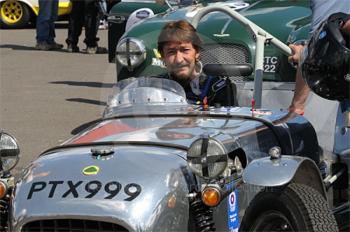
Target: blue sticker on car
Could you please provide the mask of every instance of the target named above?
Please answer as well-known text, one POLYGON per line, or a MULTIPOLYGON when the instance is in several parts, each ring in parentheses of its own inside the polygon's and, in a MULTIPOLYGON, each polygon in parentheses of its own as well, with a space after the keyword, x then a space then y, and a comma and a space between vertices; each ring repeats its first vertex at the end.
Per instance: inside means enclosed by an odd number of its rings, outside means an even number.
POLYGON ((228 197, 228 206, 227 204, 228 212, 228 222, 229 232, 238 232, 239 226, 238 204, 238 194, 237 190, 232 191, 228 197))

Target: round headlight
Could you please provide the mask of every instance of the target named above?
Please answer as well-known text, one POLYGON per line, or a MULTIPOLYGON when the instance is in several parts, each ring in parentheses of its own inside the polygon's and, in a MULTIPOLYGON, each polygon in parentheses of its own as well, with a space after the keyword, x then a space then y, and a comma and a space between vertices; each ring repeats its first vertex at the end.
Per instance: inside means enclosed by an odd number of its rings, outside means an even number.
POLYGON ((118 62, 122 65, 127 67, 131 69, 138 66, 139 65, 145 60, 146 56, 146 49, 142 41, 138 39, 134 38, 124 38, 118 43, 117 48, 116 55, 118 62))
POLYGON ((8 171, 12 169, 17 163, 19 159, 19 147, 15 138, 6 133, 2 132, 1 134, 0 132, 0 166, 1 170, 0 171, 8 171))
POLYGON ((227 153, 225 147, 221 143, 216 140, 212 138, 202 138, 193 142, 189 149, 187 157, 187 161, 190 168, 195 174, 206 179, 210 179, 214 178, 223 173, 227 166, 228 160, 227 153))

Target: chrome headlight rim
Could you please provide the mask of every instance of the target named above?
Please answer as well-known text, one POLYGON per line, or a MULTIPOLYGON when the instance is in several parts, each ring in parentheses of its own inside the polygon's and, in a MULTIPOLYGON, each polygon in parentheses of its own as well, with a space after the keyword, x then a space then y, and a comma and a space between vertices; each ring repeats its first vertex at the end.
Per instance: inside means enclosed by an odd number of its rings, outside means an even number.
POLYGON ((7 172, 11 170, 18 164, 19 160, 20 149, 17 141, 16 138, 6 132, 0 131, 0 168, 1 168, 0 172, 7 172), (7 147, 10 146, 6 143, 8 143, 11 142, 13 147, 7 147), (7 159, 11 159, 13 160, 9 163, 7 159))
POLYGON ((126 37, 119 41, 119 42, 116 49, 116 59, 119 64, 130 69, 132 69, 139 66, 139 65, 143 63, 146 58, 146 46, 145 46, 143 41, 139 39, 132 37, 126 37), (133 44, 138 48, 138 51, 130 51, 130 45, 133 44), (131 57, 133 56, 138 56, 136 57, 131 57))
POLYGON ((187 159, 188 166, 192 172, 198 176, 208 180, 213 179, 221 175, 226 169, 228 165, 228 154, 226 149, 224 145, 219 141, 213 138, 209 137, 203 137, 198 139, 193 142, 188 150, 187 159), (210 151, 215 151, 215 149, 219 152, 215 154, 210 154, 210 151), (200 147, 200 152, 197 151, 200 147))

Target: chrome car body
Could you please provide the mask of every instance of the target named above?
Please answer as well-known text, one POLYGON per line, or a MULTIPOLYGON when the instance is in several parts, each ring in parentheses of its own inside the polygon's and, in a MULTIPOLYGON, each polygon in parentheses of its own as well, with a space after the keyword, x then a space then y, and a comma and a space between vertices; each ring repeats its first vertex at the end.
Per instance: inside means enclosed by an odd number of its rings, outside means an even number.
MULTIPOLYGON (((279 186, 291 181, 298 171, 291 163, 299 165, 309 162, 309 173, 319 174, 317 168, 309 159, 296 156, 302 154, 316 154, 318 150, 316 136, 311 125, 301 116, 285 121, 286 112, 265 110, 252 113, 250 108, 214 108, 204 111, 200 107, 187 104, 184 93, 176 83, 168 80, 158 79, 138 78, 124 88, 110 100, 109 106, 106 110, 104 118, 87 130, 82 132, 58 147, 53 148, 45 152, 26 169, 16 185, 10 218, 11 231, 32 231, 36 222, 41 221, 44 231, 54 229, 54 224, 45 228, 45 221, 54 220, 60 226, 59 219, 80 220, 90 220, 92 224, 99 221, 118 225, 117 229, 131 231, 189 231, 189 222, 191 206, 191 193, 195 193, 209 183, 195 176, 188 166, 188 151, 193 143, 204 136, 208 136, 223 145, 230 159, 239 158, 242 168, 254 160, 269 156, 269 150, 274 147, 281 147, 283 154, 288 155, 288 161, 282 160, 283 172, 277 176, 279 180, 287 179, 275 184, 279 186), (84 171, 88 167, 96 167, 99 171, 89 174, 84 171), (173 83, 175 88, 169 87, 173 83)), ((230 168, 225 168, 230 181, 222 187, 233 185, 240 186, 235 189, 238 209, 231 212, 228 203, 230 199, 227 195, 214 210, 212 220, 218 230, 228 230, 229 218, 236 214, 236 220, 243 220, 237 215, 244 215, 244 210, 259 189, 252 191, 255 187, 249 185, 250 179, 248 170, 246 183, 242 184, 242 173, 239 173, 239 167, 232 164, 230 168)), ((253 174, 263 177, 266 171, 262 170, 253 174)), ((324 194, 323 190, 320 186, 317 190, 324 194)), ((124 86, 122 81, 117 86, 124 86)), ((275 173, 272 168, 270 174, 275 173)))
MULTIPOLYGON (((24 170, 16 185, 8 189, 6 201, 0 203, 7 208, 2 214, 2 227, 10 231, 143 231, 259 231, 263 230, 316 231, 338 231, 335 215, 342 230, 350 229, 346 219, 349 214, 348 150, 333 154, 324 170, 319 166, 322 156, 314 127, 302 116, 289 114, 285 111, 250 107, 223 107, 219 108, 188 104, 184 90, 176 83, 170 80, 151 77, 140 77, 120 81, 116 84, 115 93, 110 97, 102 118, 90 124, 91 126, 60 145, 44 152, 24 170)), ((289 52, 288 48, 274 37, 228 8, 215 6, 201 11, 194 20, 194 26, 203 15, 215 10, 225 12, 249 26, 258 38, 254 77, 260 76, 264 47, 263 39, 267 39, 285 53, 289 52)), ((262 100, 261 89, 255 89, 254 95, 258 103, 262 100)), ((261 88, 261 80, 255 79, 255 87, 261 88)), ((241 68, 233 65, 234 72, 239 72, 241 68)))

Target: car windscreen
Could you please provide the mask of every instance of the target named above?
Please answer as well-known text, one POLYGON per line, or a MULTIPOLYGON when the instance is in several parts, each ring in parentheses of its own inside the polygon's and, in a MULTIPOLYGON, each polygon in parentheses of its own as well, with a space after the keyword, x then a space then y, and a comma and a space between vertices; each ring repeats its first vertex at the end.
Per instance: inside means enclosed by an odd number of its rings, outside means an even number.
POLYGON ((115 88, 112 96, 110 96, 108 103, 108 107, 117 107, 121 108, 136 105, 179 105, 187 105, 186 96, 184 89, 176 82, 172 80, 162 78, 150 77, 141 77, 137 78, 129 78, 124 80, 118 81, 115 88))

